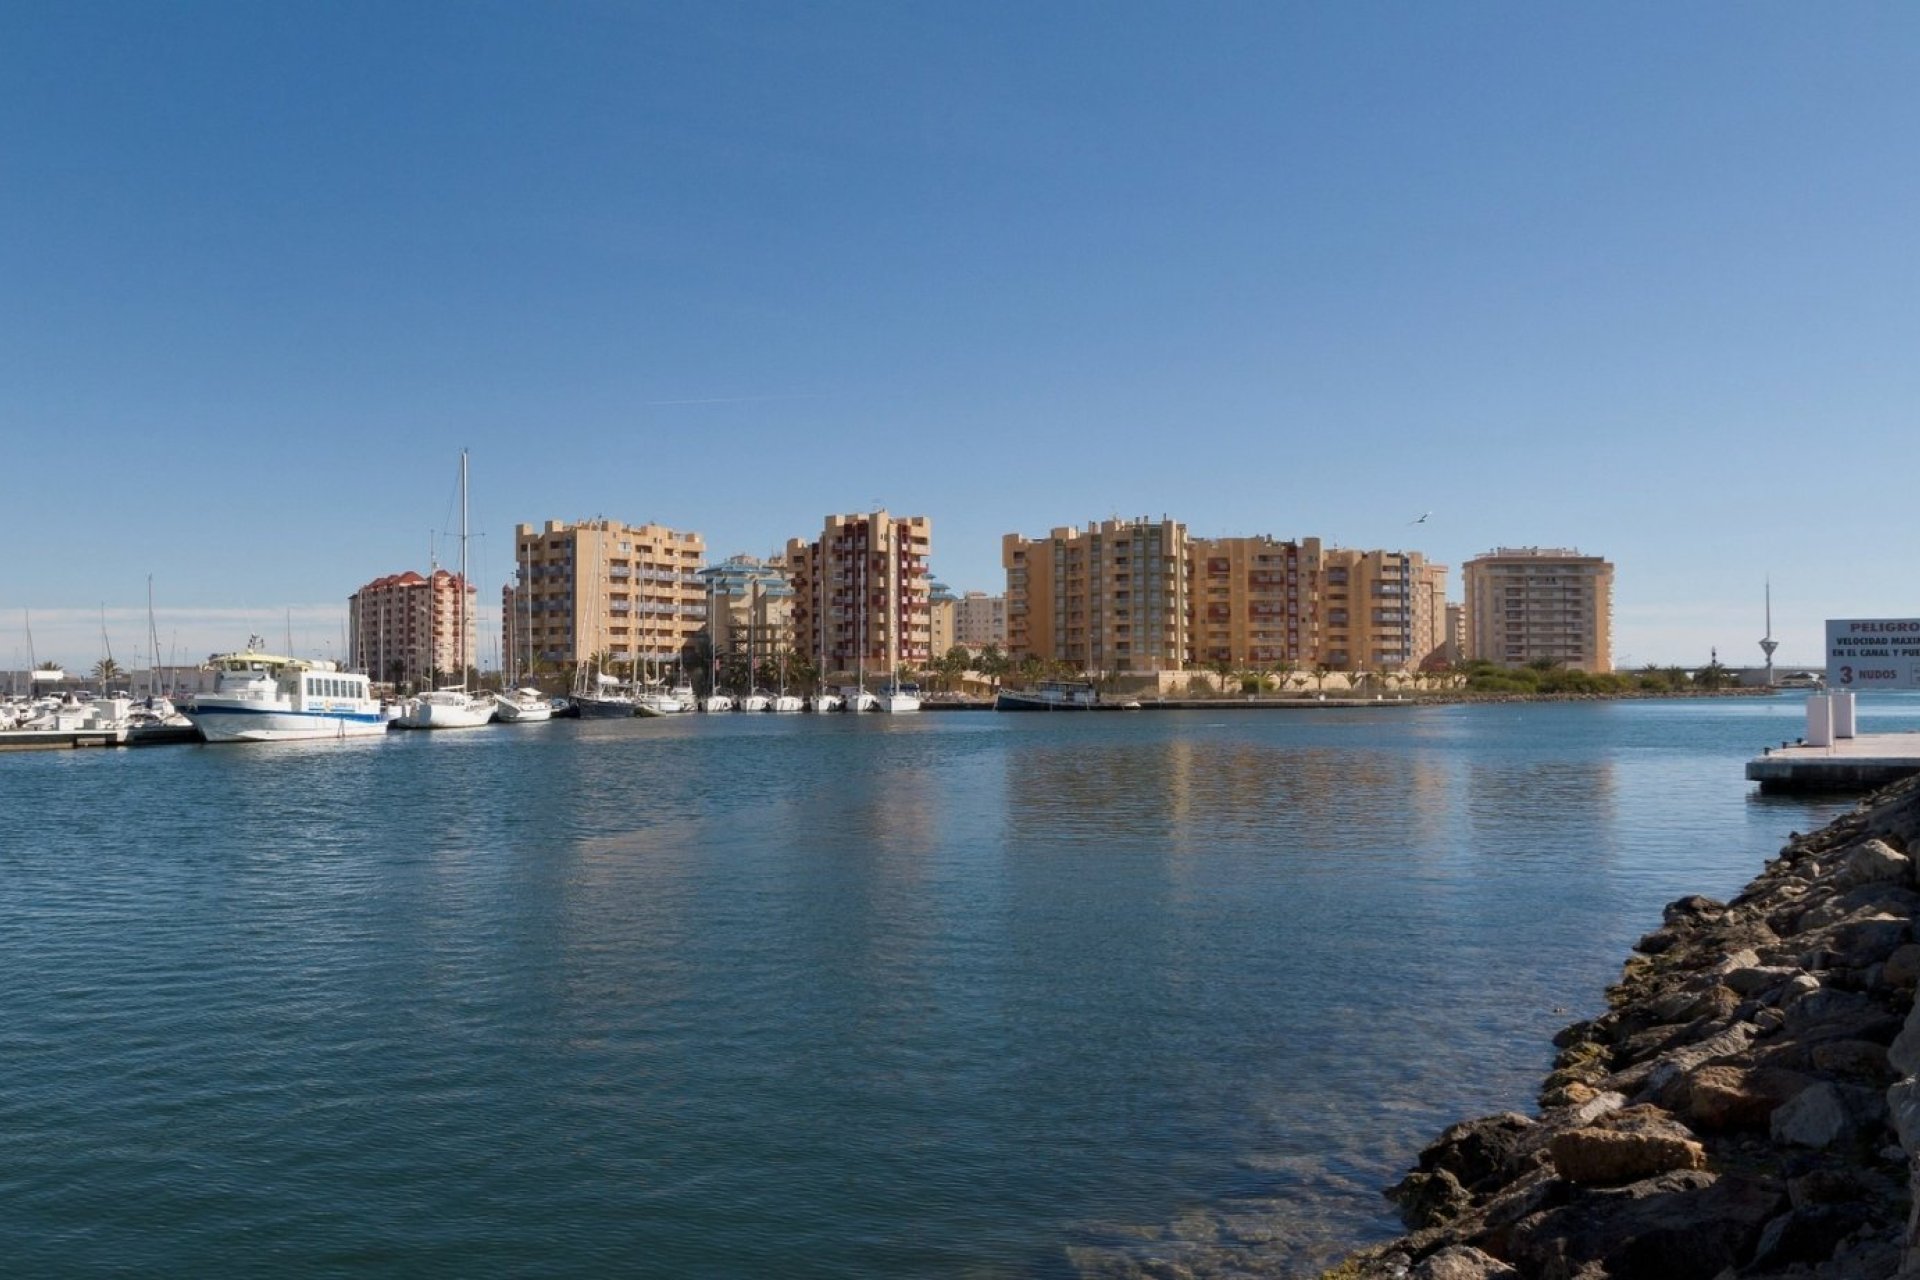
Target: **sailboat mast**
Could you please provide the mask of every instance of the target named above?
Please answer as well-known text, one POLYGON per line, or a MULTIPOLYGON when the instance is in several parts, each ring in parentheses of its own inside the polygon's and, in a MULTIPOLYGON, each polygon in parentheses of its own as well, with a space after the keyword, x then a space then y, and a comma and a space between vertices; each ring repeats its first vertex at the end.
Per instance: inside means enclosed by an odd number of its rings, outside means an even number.
POLYGON ((149 649, 149 696, 159 695, 158 678, 159 659, 157 631, 154 620, 153 597, 153 579, 150 573, 147 580, 148 641, 149 649))
POLYGON ((114 665, 111 651, 111 647, 106 628, 104 610, 104 601, 100 606, 100 617, 104 656, 103 677, 102 681, 103 693, 110 684, 114 665))
POLYGON ((468 450, 462 449, 460 463, 461 529, 459 580, 457 584, 456 613, 457 626, 456 649, 459 667, 457 687, 465 688, 468 659, 466 640, 466 598, 468 535, 468 450))

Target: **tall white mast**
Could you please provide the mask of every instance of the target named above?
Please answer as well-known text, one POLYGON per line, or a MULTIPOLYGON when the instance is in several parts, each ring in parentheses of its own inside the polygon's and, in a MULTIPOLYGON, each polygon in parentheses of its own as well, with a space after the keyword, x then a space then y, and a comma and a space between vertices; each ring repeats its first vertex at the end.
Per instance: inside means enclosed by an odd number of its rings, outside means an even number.
POLYGON ((460 561, 456 610, 457 626, 456 649, 459 672, 458 688, 465 688, 468 657, 466 646, 467 617, 465 608, 467 589, 468 496, 467 492, 468 472, 468 451, 463 448, 461 455, 460 478, 461 519, 460 561))

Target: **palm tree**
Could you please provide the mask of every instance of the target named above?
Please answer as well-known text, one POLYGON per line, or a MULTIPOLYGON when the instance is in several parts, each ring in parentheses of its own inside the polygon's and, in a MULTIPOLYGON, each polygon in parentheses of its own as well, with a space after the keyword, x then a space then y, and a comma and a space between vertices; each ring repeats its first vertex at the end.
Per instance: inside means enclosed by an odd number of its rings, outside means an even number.
POLYGON ((108 682, 119 677, 122 673, 120 666, 110 657, 103 657, 96 664, 92 673, 94 679, 104 687, 108 682))
POLYGON ((1224 694, 1228 692, 1228 682, 1234 674, 1235 668, 1230 658, 1222 657, 1211 660, 1206 666, 1216 677, 1216 688, 1219 693, 1224 694))
POLYGON ((1010 661, 1006 654, 996 645, 990 643, 973 662, 973 668, 989 679, 996 689, 1010 670, 1010 661))
POLYGON ((945 682, 949 691, 958 691, 964 673, 971 668, 973 659, 971 654, 965 647, 955 645, 936 661, 934 668, 945 682))

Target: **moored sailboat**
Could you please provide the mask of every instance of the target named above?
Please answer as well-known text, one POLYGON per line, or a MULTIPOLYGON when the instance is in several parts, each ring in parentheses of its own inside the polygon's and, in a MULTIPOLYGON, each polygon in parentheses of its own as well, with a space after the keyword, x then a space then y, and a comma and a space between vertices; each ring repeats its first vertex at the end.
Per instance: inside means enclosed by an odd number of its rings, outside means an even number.
POLYGON ((495 708, 492 696, 485 693, 469 693, 464 685, 469 662, 466 640, 468 621, 466 607, 468 587, 467 560, 468 524, 467 514, 468 454, 463 448, 460 457, 460 487, 461 521, 459 575, 456 581, 456 621, 455 636, 456 660, 460 683, 444 688, 426 691, 409 700, 401 714, 393 722, 396 727, 410 729, 437 729, 479 727, 493 720, 495 708))

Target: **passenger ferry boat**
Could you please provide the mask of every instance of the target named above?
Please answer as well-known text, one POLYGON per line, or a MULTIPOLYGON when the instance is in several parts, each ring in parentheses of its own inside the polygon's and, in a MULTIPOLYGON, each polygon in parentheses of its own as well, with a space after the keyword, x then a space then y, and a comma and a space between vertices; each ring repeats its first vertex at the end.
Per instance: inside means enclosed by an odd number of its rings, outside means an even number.
POLYGON ((332 661, 298 659, 258 652, 251 644, 246 651, 215 656, 204 667, 215 672, 215 690, 196 695, 183 712, 208 743, 285 741, 382 735, 388 730, 379 700, 372 696, 368 675, 341 671, 332 661))

